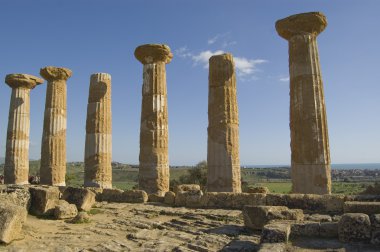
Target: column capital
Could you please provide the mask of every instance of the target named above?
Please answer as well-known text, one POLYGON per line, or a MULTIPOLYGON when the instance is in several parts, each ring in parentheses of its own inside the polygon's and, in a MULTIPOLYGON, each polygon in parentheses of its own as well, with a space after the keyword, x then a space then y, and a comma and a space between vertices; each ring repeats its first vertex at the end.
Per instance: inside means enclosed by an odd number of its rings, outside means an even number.
POLYGON ((48 81, 61 80, 65 80, 65 81, 72 76, 72 72, 71 70, 67 68, 51 66, 48 66, 40 69, 40 74, 44 79, 48 81))
POLYGON ((27 74, 23 74, 18 73, 14 74, 10 74, 6 75, 5 79, 5 83, 10 87, 13 89, 14 88, 24 87, 25 88, 32 89, 37 85, 41 84, 45 81, 44 80, 35 76, 27 74))
POLYGON ((159 62, 163 62, 167 64, 171 61, 173 55, 170 50, 169 46, 162 44, 147 44, 139 46, 135 49, 135 50, 134 54, 136 58, 137 59, 143 64, 147 64, 159 62))
POLYGON ((309 13, 304 13, 292 15, 283 19, 276 21, 275 27, 277 31, 280 36, 287 40, 296 35, 305 34, 312 34, 316 36, 320 33, 325 29, 327 25, 327 21, 326 17, 323 13, 319 12, 307 12, 309 13))

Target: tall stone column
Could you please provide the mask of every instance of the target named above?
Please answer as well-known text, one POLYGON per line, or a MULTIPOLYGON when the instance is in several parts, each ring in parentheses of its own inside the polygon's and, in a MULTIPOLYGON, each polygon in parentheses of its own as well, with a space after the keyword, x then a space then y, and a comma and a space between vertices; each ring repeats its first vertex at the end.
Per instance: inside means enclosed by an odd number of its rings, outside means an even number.
POLYGON ((280 36, 289 41, 290 97, 290 106, 291 156, 292 192, 297 193, 330 194, 331 190, 331 174, 328 132, 325 103, 323 86, 316 37, 324 30, 327 25, 326 17, 322 13, 316 12, 311 12, 294 15, 277 21, 276 26, 277 31, 280 36))
POLYGON ((41 150, 41 157, 40 178, 41 184, 57 186, 65 186, 66 164, 66 134, 67 92, 66 83, 67 79, 71 77, 72 71, 66 68, 50 66, 40 69, 40 74, 47 82, 44 120, 42 141, 41 150))
POLYGON ((141 114, 140 139, 139 172, 139 185, 140 189, 144 190, 148 193, 153 193, 163 196, 166 191, 169 191, 169 172, 168 149, 168 122, 167 99, 166 74, 165 65, 170 62, 173 56, 168 46, 156 44, 148 44, 137 47, 135 51, 135 56, 143 65, 142 109, 141 114))
POLYGON ((85 155, 85 169, 84 186, 89 187, 112 188, 112 126, 111 103, 111 76, 106 73, 96 73, 91 75, 90 82, 88 105, 87 109, 86 132, 85 155))
POLYGON ((35 86, 43 83, 43 80, 37 77, 26 74, 10 74, 6 76, 5 81, 12 89, 9 114, 6 147, 6 153, 4 171, 4 183, 7 184, 20 184, 18 185, 28 184, 29 168, 29 143, 30 121, 30 90, 34 88, 35 86))
POLYGON ((210 192, 241 192, 241 181, 239 153, 239 130, 238 107, 236 95, 236 81, 233 57, 231 54, 213 55, 209 60, 209 86, 208 109, 208 118, 209 122, 208 131, 208 141, 207 164, 208 168, 207 189, 210 192))

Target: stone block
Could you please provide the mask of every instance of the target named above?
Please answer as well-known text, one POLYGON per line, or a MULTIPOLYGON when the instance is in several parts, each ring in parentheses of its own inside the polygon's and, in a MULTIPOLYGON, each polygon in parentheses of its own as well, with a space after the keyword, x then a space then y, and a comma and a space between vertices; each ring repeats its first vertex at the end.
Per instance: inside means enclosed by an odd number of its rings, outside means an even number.
POLYGON ((380 202, 366 202, 352 201, 348 201, 344 203, 344 213, 364 213, 369 215, 376 214, 380 214, 380 202))
POLYGON ((259 186, 261 187, 248 187, 247 192, 248 193, 258 193, 262 194, 260 193, 265 194, 270 193, 269 189, 267 187, 263 187, 259 186))
POLYGON ((21 238, 22 225, 26 220, 27 215, 27 211, 24 207, 15 205, 14 204, 1 202, 0 205, 0 242, 8 244, 14 240, 21 238))
POLYGON ((144 203, 148 201, 148 196, 146 192, 141 190, 129 190, 125 191, 118 189, 103 189, 103 191, 100 197, 102 201, 114 202, 125 203, 144 203))
POLYGON ((291 229, 290 224, 286 223, 272 223, 265 225, 262 230, 261 243, 280 243, 282 242, 287 243, 288 241, 291 229))
POLYGON ((304 219, 303 211, 299 209, 289 209, 284 206, 254 206, 248 205, 243 208, 243 215, 245 226, 252 229, 259 230, 263 228, 263 226, 273 220, 293 220, 300 221, 304 219))
POLYGON ((258 252, 283 252, 287 251, 286 248, 286 244, 284 243, 263 243, 260 245, 260 249, 259 247, 258 252))
POLYGON ((266 203, 266 194, 260 193, 236 193, 233 195, 232 202, 232 208, 235 209, 244 209, 242 208, 246 205, 256 205, 254 206, 265 205, 266 203))
POLYGON ((320 237, 327 238, 337 238, 338 236, 338 223, 336 222, 324 222, 320 223, 320 237))
POLYGON ((316 214, 312 214, 312 215, 307 216, 305 219, 309 221, 318 222, 331 222, 332 220, 331 216, 329 215, 316 214))
POLYGON ((86 211, 90 210, 93 205, 95 202, 95 193, 94 193, 90 190, 85 188, 81 188, 67 187, 63 194, 63 195, 62 199, 67 201, 67 202, 71 204, 75 204, 78 210, 81 210, 86 211))
POLYGON ((176 193, 176 194, 180 191, 186 191, 201 190, 200 185, 196 184, 182 184, 180 185, 176 185, 174 188, 174 193, 176 193))
POLYGON ((123 198, 126 200, 122 202, 131 203, 146 203, 148 200, 148 196, 146 192, 142 190, 128 190, 123 192, 123 198))
POLYGON ((149 194, 148 197, 148 202, 154 202, 163 203, 165 198, 164 196, 161 196, 157 194, 149 194))
POLYGON ((189 190, 187 191, 178 191, 178 193, 176 193, 175 204, 177 206, 185 206, 191 208, 201 207, 202 206, 202 202, 203 192, 200 190, 189 190))
POLYGON ((29 188, 28 186, 10 185, 3 185, 1 190, 0 191, 0 202, 6 202, 14 204, 18 206, 22 206, 23 207, 28 211, 30 207, 31 199, 29 188))
POLYGON ((39 186, 33 187, 35 186, 29 188, 30 193, 31 197, 31 204, 30 211, 32 214, 39 215, 53 215, 55 207, 58 203, 59 202, 60 192, 58 188, 59 187, 39 186))
POLYGON ((371 225, 370 220, 368 215, 360 213, 347 213, 343 215, 338 224, 338 230, 339 240, 343 242, 360 241, 368 241, 371 237, 371 225))
POLYGON ((306 206, 305 195, 303 194, 285 194, 283 196, 286 203, 284 206, 286 206, 289 208, 294 209, 306 209, 307 204, 306 206))
POLYGON ((70 204, 66 201, 62 200, 60 200, 58 205, 55 207, 54 211, 54 215, 55 219, 68 219, 73 218, 77 215, 78 211, 76 205, 74 204, 70 204))
POLYGON ((229 209, 233 208, 233 200, 235 193, 227 192, 207 192, 202 199, 202 205, 209 208, 221 208, 225 209, 225 208, 229 209))
POLYGON ((99 201, 116 202, 122 202, 124 201, 123 196, 123 192, 125 191, 118 189, 105 189, 107 188, 103 189, 101 194, 100 194, 98 202, 99 201))
POLYGON ((286 195, 284 194, 267 194, 266 197, 266 204, 264 205, 271 206, 287 206, 286 195))
POLYGON ((294 237, 300 237, 298 236, 305 237, 318 237, 320 234, 320 224, 316 222, 301 222, 297 223, 293 223, 291 226, 291 236, 294 237))
POLYGON ((168 205, 174 205, 175 203, 175 198, 176 196, 174 192, 170 191, 169 191, 165 193, 164 199, 164 203, 168 205))

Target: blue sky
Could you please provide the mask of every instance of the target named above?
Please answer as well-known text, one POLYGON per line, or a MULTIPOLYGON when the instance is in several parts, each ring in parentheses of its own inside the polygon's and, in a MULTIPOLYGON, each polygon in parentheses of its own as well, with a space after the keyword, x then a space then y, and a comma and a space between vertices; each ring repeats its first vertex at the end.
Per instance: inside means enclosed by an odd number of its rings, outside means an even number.
MULTIPOLYGON (((240 152, 242 164, 289 164, 290 156, 288 58, 287 42, 277 35, 274 26, 276 20, 299 12, 322 11, 328 18, 328 27, 318 38, 320 57, 325 90, 332 163, 359 163, 380 162, 380 52, 379 48, 380 0, 352 1, 348 0, 322 1, 286 0, 270 1, 235 0, 183 1, 105 1, 95 0, 37 1, 0 0, 0 77, 4 79, 6 74, 19 72, 38 75, 40 68, 48 65, 68 67, 73 71, 73 76, 68 81, 68 103, 67 158, 71 161, 83 161, 87 99, 90 74, 98 72, 106 72, 112 75, 113 137, 113 160, 138 164, 142 74, 142 65, 133 56, 134 49, 139 45, 147 43, 164 43, 170 46, 174 54, 172 62, 167 65, 167 74, 169 117, 169 156, 171 165, 193 164, 205 159, 207 154, 207 109, 208 81, 207 58, 215 52, 231 52, 235 58, 238 75, 237 83, 240 121, 240 152)), ((31 91, 31 136, 30 157, 39 160, 46 87, 45 83, 31 91)), ((3 83, 0 87, 0 153, 4 153, 11 89, 3 83)))

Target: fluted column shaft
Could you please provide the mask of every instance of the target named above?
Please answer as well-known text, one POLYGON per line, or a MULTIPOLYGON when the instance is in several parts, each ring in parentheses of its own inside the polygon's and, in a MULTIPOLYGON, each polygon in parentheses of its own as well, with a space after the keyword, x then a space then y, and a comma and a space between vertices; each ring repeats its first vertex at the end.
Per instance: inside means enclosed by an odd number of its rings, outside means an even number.
POLYGON ((89 92, 89 97, 87 110, 86 131, 85 156, 85 172, 84 185, 88 187, 112 188, 112 126, 111 103, 111 76, 106 73, 96 73, 91 76, 89 92))
POLYGON ((43 132, 41 147, 41 157, 40 178, 41 184, 44 184, 58 186, 65 186, 66 166, 66 150, 67 106, 67 88, 66 81, 71 75, 71 71, 65 68, 51 67, 48 67, 41 69, 40 74, 48 81, 47 84, 44 119, 43 132))
POLYGON ((4 169, 4 183, 7 184, 20 184, 18 185, 28 184, 29 170, 29 144, 30 122, 30 90, 34 88, 36 84, 40 84, 44 81, 34 76, 19 74, 12 74, 7 76, 5 81, 12 89, 8 121, 7 139, 6 146, 6 153, 4 169))
POLYGON ((291 162, 292 192, 297 193, 329 194, 331 191, 331 174, 328 130, 323 86, 316 37, 326 27, 327 23, 325 16, 320 13, 306 13, 304 14, 299 14, 277 22, 276 27, 280 35, 289 41, 289 61, 290 83, 290 119, 291 141, 291 162))
POLYGON ((169 171, 168 148, 168 119, 167 98, 166 75, 166 63, 170 62, 172 55, 170 52, 170 48, 164 45, 144 45, 137 48, 135 52, 135 57, 143 63, 142 109, 141 114, 140 139, 139 172, 139 185, 140 189, 144 190, 148 193, 158 194, 163 196, 169 189, 169 171))
POLYGON ((322 78, 321 74, 316 36, 310 34, 293 36, 289 41, 290 92, 290 119, 291 139, 293 192, 322 194, 331 193, 331 174, 329 144, 327 121, 322 78), (312 178, 312 183, 308 178, 312 178))
POLYGON ((29 168, 29 143, 30 121, 30 89, 20 87, 18 88, 12 89, 12 93, 9 113, 7 137, 5 165, 5 184, 28 184, 29 168))
POLYGON ((238 107, 236 95, 236 81, 233 57, 230 53, 210 57, 209 64, 209 89, 208 112, 209 125, 208 128, 208 141, 207 164, 208 168, 207 189, 210 192, 241 192, 241 178, 239 154, 239 130, 238 107))
POLYGON ((150 193, 156 193, 161 194, 169 190, 169 173, 168 150, 168 119, 167 100, 166 79, 165 62, 156 62, 158 63, 145 64, 143 68, 143 73, 142 102, 141 123, 140 130, 140 152, 139 159, 140 163, 139 176, 139 184, 142 189, 150 193))

